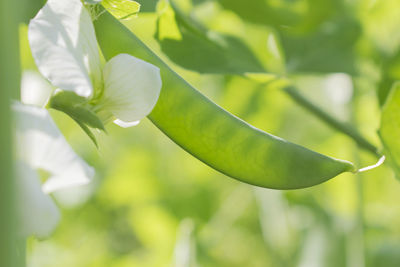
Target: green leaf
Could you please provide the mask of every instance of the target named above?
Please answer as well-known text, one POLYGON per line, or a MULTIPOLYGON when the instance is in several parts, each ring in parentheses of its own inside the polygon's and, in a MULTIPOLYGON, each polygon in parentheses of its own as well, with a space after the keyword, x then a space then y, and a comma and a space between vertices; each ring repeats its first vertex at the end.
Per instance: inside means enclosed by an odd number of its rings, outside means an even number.
POLYGON ((156 7, 158 0, 137 0, 138 4, 139 2, 141 6, 140 8, 140 12, 155 12, 156 8, 156 7))
POLYGON ((257 129, 229 113, 211 101, 190 85, 172 70, 132 33, 109 14, 103 14, 95 23, 98 41, 105 57, 108 59, 120 53, 127 53, 154 64, 160 68, 163 86, 159 100, 149 117, 152 122, 171 139, 195 157, 222 173, 246 183, 269 188, 282 189, 294 189, 312 186, 323 182, 343 172, 355 171, 353 164, 349 162, 332 158, 307 149, 257 129))
POLYGON ((361 34, 361 28, 356 18, 352 17, 343 1, 331 0, 310 0, 288 1, 279 1, 254 0, 250 1, 234 0, 220 0, 216 1, 225 8, 234 12, 238 15, 245 21, 274 27, 278 31, 285 55, 286 59, 287 71, 292 73, 301 72, 315 72, 319 73, 338 72, 355 73, 354 52, 354 48, 361 34))
POLYGON ((133 17, 137 15, 140 9, 140 4, 135 1, 129 0, 103 0, 102 3, 103 7, 117 18, 120 19, 128 19, 133 17))
POLYGON ((209 31, 187 17, 168 1, 163 0, 157 5, 158 14, 157 29, 155 38, 159 41, 162 50, 171 60, 185 68, 202 73, 219 73, 242 74, 248 72, 265 72, 265 69, 247 45, 241 40, 233 36, 221 34, 209 31))
MULTIPOLYGON (((173 62, 185 68, 203 73, 240 74, 254 72, 274 71, 278 73, 284 73, 285 68, 290 73, 306 72, 321 73, 338 72, 355 73, 354 52, 354 47, 361 33, 361 29, 357 21, 346 13, 342 5, 331 0, 318 1, 314 0, 301 1, 307 3, 310 7, 306 12, 292 4, 276 7, 264 0, 256 1, 241 1, 235 0, 217 1, 224 7, 236 12, 245 21, 274 27, 278 33, 271 31, 265 50, 262 63, 256 58, 262 58, 259 54, 255 54, 247 45, 248 41, 243 38, 254 39, 254 34, 241 38, 217 33, 209 30, 181 12, 178 7, 173 1, 161 0, 158 9, 159 16, 157 27, 156 38, 159 42, 162 50, 173 62), (276 70, 270 66, 283 64, 284 58, 286 58, 286 67, 280 67, 276 70)), ((263 34, 267 36, 268 30, 266 26, 263 34)))
POLYGON ((385 104, 382 110, 381 122, 381 126, 379 132, 382 141, 385 149, 385 153, 384 153, 395 171, 396 177, 400 179, 400 114, 400 83, 393 84, 393 86, 385 104))
POLYGON ((283 46, 287 60, 286 64, 288 72, 312 72, 319 73, 342 72, 353 74, 356 72, 355 67, 355 62, 354 47, 361 33, 361 28, 354 19, 347 17, 339 17, 338 19, 330 21, 327 25, 331 24, 332 29, 328 29, 322 26, 315 31, 303 35, 291 34, 287 32, 281 33, 283 46))
POLYGON ((394 82, 400 80, 400 49, 398 52, 390 57, 386 58, 381 54, 380 59, 384 59, 380 63, 380 67, 382 71, 382 75, 381 79, 379 83, 378 92, 378 97, 380 105, 383 106, 390 92, 391 86, 394 82))
POLYGON ((97 115, 86 106, 87 99, 83 97, 79 96, 72 92, 66 91, 60 91, 52 97, 49 103, 49 106, 54 109, 64 112, 76 121, 82 124, 88 125, 90 127, 99 129, 105 131, 104 125, 97 115))
POLYGON ((220 0, 216 1, 226 9, 230 10, 238 14, 242 18, 250 22, 255 23, 268 25, 277 26, 283 25, 287 27, 289 26, 293 26, 299 23, 301 18, 299 12, 295 9, 299 9, 292 3, 283 3, 277 6, 265 0, 254 0, 250 1, 232 0, 220 0))

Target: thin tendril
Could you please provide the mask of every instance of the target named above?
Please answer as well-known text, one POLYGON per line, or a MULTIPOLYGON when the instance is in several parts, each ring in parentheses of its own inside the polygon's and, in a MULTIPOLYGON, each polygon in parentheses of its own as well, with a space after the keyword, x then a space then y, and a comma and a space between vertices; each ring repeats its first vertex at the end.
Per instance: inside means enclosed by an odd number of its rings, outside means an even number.
POLYGON ((377 162, 376 164, 362 168, 357 171, 357 173, 365 172, 366 171, 371 170, 378 167, 383 164, 386 158, 385 156, 382 156, 377 162))

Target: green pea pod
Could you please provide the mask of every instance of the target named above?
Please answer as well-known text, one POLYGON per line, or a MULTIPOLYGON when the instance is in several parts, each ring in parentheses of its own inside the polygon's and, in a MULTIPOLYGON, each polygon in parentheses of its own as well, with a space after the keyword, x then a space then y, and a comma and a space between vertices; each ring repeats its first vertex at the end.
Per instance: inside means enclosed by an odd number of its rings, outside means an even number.
POLYGON ((157 105, 149 116, 151 121, 172 140, 191 154, 213 168, 229 176, 249 184, 276 189, 295 189, 313 186, 332 178, 343 172, 356 170, 351 162, 332 158, 315 152, 262 131, 250 125, 226 111, 211 101, 190 85, 171 69, 130 31, 110 15, 104 13, 95 22, 98 41, 107 60, 120 53, 127 53, 154 64, 160 68, 163 85, 157 105))

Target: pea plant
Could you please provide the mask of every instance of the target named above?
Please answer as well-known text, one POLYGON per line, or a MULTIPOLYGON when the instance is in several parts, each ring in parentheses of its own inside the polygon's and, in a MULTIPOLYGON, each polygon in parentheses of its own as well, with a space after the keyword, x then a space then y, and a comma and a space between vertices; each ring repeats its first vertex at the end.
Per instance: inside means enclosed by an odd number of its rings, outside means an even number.
MULTIPOLYGON (((355 175, 376 168, 385 163, 398 178, 400 174, 400 85, 395 81, 399 79, 397 47, 386 48, 367 34, 362 39, 360 26, 350 14, 340 18, 334 14, 347 11, 344 1, 293 1, 301 4, 296 5, 287 1, 261 1, 212 0, 184 1, 162 0, 139 3, 131 0, 49 0, 27 5, 21 2, 19 6, 11 1, 3 1, 1 7, 1 54, 4 61, 0 73, 3 133, 1 137, 3 178, 0 184, 1 215, 0 266, 24 266, 25 240, 31 236, 41 239, 49 238, 59 223, 61 216, 52 196, 53 192, 90 183, 96 178, 96 170, 74 151, 48 111, 57 110, 70 117, 82 130, 96 147, 102 147, 97 137, 101 133, 107 133, 106 127, 111 122, 124 128, 135 126, 146 117, 165 135, 192 156, 219 172, 243 183, 265 188, 281 190, 294 190, 316 186, 346 172, 355 175), (306 110, 310 116, 319 120, 357 145, 358 151, 369 153, 373 159, 365 166, 318 152, 270 133, 268 128, 261 130, 235 115, 203 94, 203 88, 196 88, 177 69, 203 76, 239 77, 254 84, 263 90, 278 90, 289 97, 294 104, 306 110), (380 109, 380 126, 374 130, 374 143, 353 122, 340 119, 297 88, 296 76, 306 73, 337 74, 351 83, 369 76, 374 66, 379 66, 381 71, 376 79, 377 92, 375 97, 380 109), (143 32, 135 22, 140 13, 141 3, 154 14, 154 33, 143 32), (29 70, 21 68, 17 43, 27 39, 35 66, 29 70), (301 2, 314 7, 302 14, 301 2), (149 34, 154 43, 148 44, 141 39, 149 34)), ((336 79, 333 86, 345 86, 336 79)), ((364 25, 367 30, 372 26, 364 25)))

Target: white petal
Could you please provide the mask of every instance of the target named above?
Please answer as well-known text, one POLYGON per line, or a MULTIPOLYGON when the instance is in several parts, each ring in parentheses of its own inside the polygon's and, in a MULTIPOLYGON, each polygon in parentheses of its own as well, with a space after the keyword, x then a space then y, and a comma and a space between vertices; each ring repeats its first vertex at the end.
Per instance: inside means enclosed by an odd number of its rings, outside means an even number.
POLYGON ((121 127, 126 128, 138 125, 140 122, 141 121, 125 122, 121 120, 117 119, 113 121, 115 124, 121 127))
POLYGON ((25 238, 34 235, 40 238, 48 237, 53 231, 57 225, 60 219, 60 214, 53 200, 47 195, 42 192, 37 172, 27 165, 19 161, 16 168, 16 175, 17 211, 19 227, 19 231, 18 232, 20 237, 25 238))
POLYGON ((29 25, 28 36, 33 57, 41 73, 56 87, 66 90, 73 91, 82 96, 87 97, 93 93, 93 88, 101 87, 102 79, 101 67, 98 48, 94 30, 90 15, 79 0, 48 0, 46 5, 39 11, 35 18, 30 21, 29 25))
POLYGON ((118 119, 125 122, 132 122, 140 120, 149 114, 154 107, 158 99, 162 85, 159 68, 151 64, 127 54, 121 54, 116 56, 107 62, 103 70, 104 82, 104 106, 109 111, 118 119))
POLYGON ((35 169, 44 169, 50 173, 50 177, 44 184, 42 188, 44 192, 49 193, 59 189, 65 188, 78 185, 86 184, 90 181, 94 174, 93 168, 87 165, 72 149, 51 118, 47 110, 31 106, 24 105, 17 103, 13 107, 16 112, 17 148, 17 157, 30 166, 35 169))
POLYGON ((37 72, 31 71, 24 71, 22 76, 21 87, 21 99, 22 103, 44 107, 48 101, 52 93, 53 89, 37 72))
POLYGON ((66 189, 59 190, 53 193, 52 194, 52 195, 60 206, 64 207, 69 208, 75 208, 84 204, 93 194, 97 186, 93 183, 88 183, 90 184, 80 186, 70 187, 66 189))

